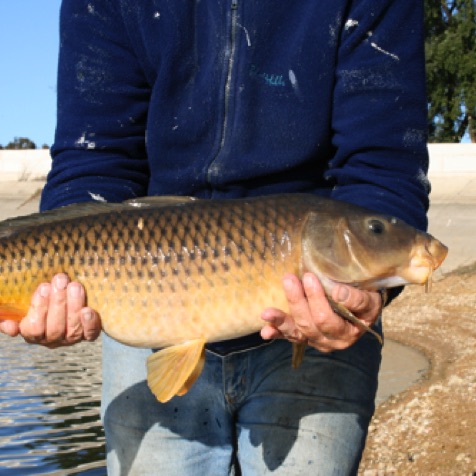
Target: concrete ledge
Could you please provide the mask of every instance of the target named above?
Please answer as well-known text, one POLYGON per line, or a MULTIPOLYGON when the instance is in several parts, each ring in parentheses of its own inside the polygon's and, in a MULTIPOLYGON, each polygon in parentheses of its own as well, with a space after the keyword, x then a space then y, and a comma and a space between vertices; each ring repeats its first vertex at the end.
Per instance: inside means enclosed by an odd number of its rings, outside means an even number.
POLYGON ((474 174, 476 177, 476 144, 471 143, 469 144, 428 144, 430 160, 429 174, 430 178, 449 174, 461 175, 466 174, 474 174))
MULTIPOLYGON (((476 200, 476 144, 429 144, 430 162, 429 176, 433 186, 432 199, 447 200, 451 197, 460 200, 467 196, 471 201, 476 200)), ((50 150, 0 150, 0 182, 24 182, 41 180, 45 178, 51 166, 50 150)))
POLYGON ((50 151, 47 149, 40 149, 36 150, 0 150, 0 182, 15 181, 23 182, 45 179, 51 167, 51 162, 50 151))
POLYGON ((476 172, 464 174, 450 173, 435 175, 430 175, 431 189, 430 197, 431 203, 468 203, 476 204, 476 172))

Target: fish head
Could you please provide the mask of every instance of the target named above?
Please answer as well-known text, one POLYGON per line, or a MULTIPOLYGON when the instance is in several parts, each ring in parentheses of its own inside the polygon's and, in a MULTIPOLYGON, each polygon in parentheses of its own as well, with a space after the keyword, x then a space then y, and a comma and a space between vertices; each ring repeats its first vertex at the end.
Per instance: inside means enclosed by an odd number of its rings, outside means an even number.
POLYGON ((447 247, 430 235, 418 230, 399 219, 375 213, 340 201, 336 209, 323 214, 310 212, 303 230, 302 247, 303 253, 302 270, 311 271, 320 277, 326 288, 326 283, 346 283, 363 289, 372 290, 387 288, 408 284, 424 284, 430 279, 434 270, 438 268, 445 258, 448 251, 447 247))

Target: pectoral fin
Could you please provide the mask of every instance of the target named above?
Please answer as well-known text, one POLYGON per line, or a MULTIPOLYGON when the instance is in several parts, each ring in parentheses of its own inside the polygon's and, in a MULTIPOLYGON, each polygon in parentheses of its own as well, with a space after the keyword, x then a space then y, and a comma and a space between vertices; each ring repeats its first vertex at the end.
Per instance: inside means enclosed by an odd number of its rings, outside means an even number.
POLYGON ((305 351, 307 344, 305 343, 293 343, 292 363, 292 367, 296 369, 300 366, 303 360, 305 351))
POLYGON ((202 371, 205 360, 205 341, 202 339, 187 342, 163 349, 151 355, 147 360, 148 380, 148 384, 152 392, 160 402, 164 403, 168 401, 176 395, 180 396, 186 394, 202 371))
POLYGON ((25 317, 28 311, 28 307, 23 306, 16 304, 3 303, 5 304, 0 304, 0 320, 13 320, 19 322, 25 317))
POLYGON ((345 307, 343 305, 336 302, 329 297, 328 298, 329 302, 334 312, 340 316, 344 319, 354 324, 359 327, 363 330, 372 334, 378 340, 381 345, 383 345, 383 340, 380 334, 379 334, 359 319, 350 311, 345 307))

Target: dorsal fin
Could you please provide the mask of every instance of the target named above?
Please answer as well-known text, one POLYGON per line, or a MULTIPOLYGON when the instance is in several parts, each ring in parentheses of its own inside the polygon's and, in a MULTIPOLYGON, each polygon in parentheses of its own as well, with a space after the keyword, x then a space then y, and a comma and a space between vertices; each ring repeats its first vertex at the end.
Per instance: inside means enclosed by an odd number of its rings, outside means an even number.
POLYGON ((122 203, 92 202, 87 202, 69 205, 53 210, 8 219, 4 221, 0 222, 0 238, 7 238, 18 232, 41 225, 51 224, 70 219, 86 217, 120 211, 124 211, 139 207, 160 207, 178 205, 192 201, 194 197, 168 196, 163 196, 159 197, 145 197, 128 200, 122 203))
POLYGON ((179 205, 198 200, 194 197, 186 196, 146 196, 148 197, 143 197, 131 199, 122 203, 135 207, 159 207, 168 206, 179 205))
POLYGON ((93 202, 82 203, 69 205, 57 209, 8 219, 0 222, 0 238, 8 237, 19 231, 25 231, 26 229, 35 227, 41 225, 59 222, 67 219, 83 217, 98 214, 107 213, 120 207, 120 204, 93 202))

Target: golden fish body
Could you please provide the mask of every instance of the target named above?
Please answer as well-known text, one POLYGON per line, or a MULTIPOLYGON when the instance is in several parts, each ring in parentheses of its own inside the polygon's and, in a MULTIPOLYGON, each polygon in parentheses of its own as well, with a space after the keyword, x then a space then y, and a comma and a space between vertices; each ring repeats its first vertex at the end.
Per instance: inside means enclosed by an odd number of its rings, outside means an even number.
POLYGON ((300 242, 294 236, 302 225, 300 217, 290 217, 284 200, 275 208, 249 202, 187 201, 163 206, 163 199, 158 199, 159 206, 152 200, 124 206, 93 204, 74 206, 32 217, 17 219, 17 223, 38 218, 45 223, 31 226, 15 226, 16 230, 0 239, 1 279, 0 301, 27 309, 31 296, 39 283, 50 280, 55 273, 62 272, 85 285, 89 305, 100 312, 104 330, 113 338, 130 345, 145 347, 161 347, 200 337, 208 341, 220 340, 248 334, 260 328, 260 312, 270 304, 285 307, 286 303, 281 287, 281 278, 285 272, 299 272, 300 242), (78 210, 85 212, 82 216, 74 216, 78 210))
POLYGON ((182 197, 153 197, 117 204, 98 203, 75 205, 53 211, 5 221, 0 224, 0 319, 23 317, 38 284, 50 280, 55 273, 64 272, 85 286, 89 305, 100 312, 104 331, 113 338, 128 345, 143 347, 171 347, 156 354, 149 370, 155 374, 151 387, 162 402, 188 389, 202 364, 204 343, 239 337, 259 330, 264 325, 259 315, 267 306, 288 309, 280 281, 286 272, 301 275, 307 270, 316 273, 328 289, 335 282, 346 282, 369 290, 409 283, 425 283, 444 258, 448 249, 437 240, 391 217, 385 217, 345 203, 309 195, 293 194, 234 200, 194 200, 182 197), (163 377, 162 367, 177 365, 177 354, 192 357, 180 382, 170 390, 154 390, 158 384, 170 387, 170 376, 163 377))

